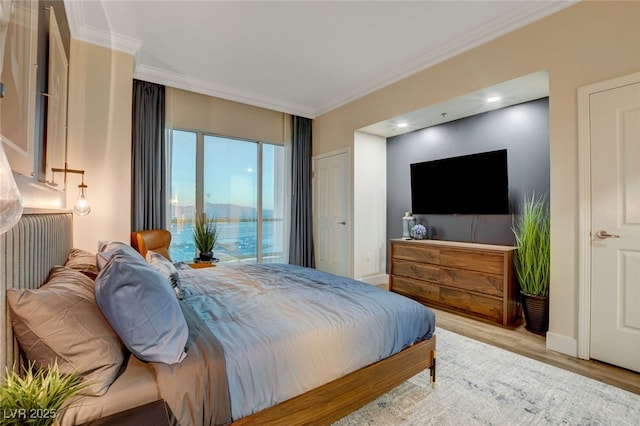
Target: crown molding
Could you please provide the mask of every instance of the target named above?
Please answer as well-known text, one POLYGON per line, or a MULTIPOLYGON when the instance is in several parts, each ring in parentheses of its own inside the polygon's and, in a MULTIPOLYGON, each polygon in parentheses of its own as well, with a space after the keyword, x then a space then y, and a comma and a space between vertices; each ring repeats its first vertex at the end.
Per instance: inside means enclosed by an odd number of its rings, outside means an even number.
POLYGON ((258 107, 304 117, 309 118, 315 118, 313 110, 304 105, 282 102, 275 102, 271 99, 263 98, 249 93, 245 93, 235 90, 231 90, 225 87, 216 85, 207 80, 195 78, 181 73, 168 71, 164 69, 143 65, 138 65, 134 71, 134 78, 159 84, 163 84, 172 87, 228 100, 258 107))
POLYGON ((436 49, 431 50, 412 61, 391 69, 383 75, 373 80, 366 82, 347 96, 334 99, 314 111, 314 115, 318 116, 347 104, 360 98, 433 66, 515 30, 527 25, 579 2, 581 0, 572 0, 568 1, 545 1, 524 3, 522 7, 494 22, 491 27, 479 28, 470 32, 459 38, 436 49))
POLYGON ((137 58, 137 56, 143 44, 143 41, 112 33, 87 25, 83 25, 82 27, 76 29, 76 32, 73 38, 82 41, 130 54, 137 58))
POLYGON ((143 41, 117 34, 84 24, 85 18, 84 5, 82 1, 64 0, 64 4, 70 29, 71 37, 75 39, 108 48, 124 52, 132 55, 136 58, 143 44, 143 41))
POLYGON ((577 3, 580 0, 553 0, 524 2, 521 7, 496 21, 489 27, 478 28, 451 42, 425 53, 414 60, 391 69, 377 78, 367 81, 355 88, 344 96, 338 97, 320 106, 303 105, 276 99, 267 99, 248 92, 218 85, 210 81, 145 65, 138 64, 138 57, 143 41, 113 33, 80 23, 85 22, 83 1, 64 0, 72 37, 76 39, 132 54, 136 65, 134 73, 135 78, 153 82, 246 104, 310 118, 316 117, 376 91, 508 33, 577 3))

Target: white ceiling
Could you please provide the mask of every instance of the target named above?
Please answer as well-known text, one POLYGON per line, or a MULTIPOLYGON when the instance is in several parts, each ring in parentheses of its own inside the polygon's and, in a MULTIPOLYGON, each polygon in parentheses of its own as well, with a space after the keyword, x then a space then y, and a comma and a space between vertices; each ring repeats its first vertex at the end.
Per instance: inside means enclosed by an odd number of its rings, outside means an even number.
POLYGON ((275 110, 312 118, 501 35, 569 6, 574 2, 541 0, 475 1, 275 1, 64 0, 73 38, 135 54, 135 77, 141 79, 275 110))
POLYGON ((382 121, 359 129, 359 131, 387 138, 471 116, 497 109, 549 96, 548 75, 546 69, 527 75, 489 87, 418 110, 382 121), (500 99, 493 102, 486 101, 493 96, 500 99), (398 127, 399 123, 406 123, 405 127, 398 127))

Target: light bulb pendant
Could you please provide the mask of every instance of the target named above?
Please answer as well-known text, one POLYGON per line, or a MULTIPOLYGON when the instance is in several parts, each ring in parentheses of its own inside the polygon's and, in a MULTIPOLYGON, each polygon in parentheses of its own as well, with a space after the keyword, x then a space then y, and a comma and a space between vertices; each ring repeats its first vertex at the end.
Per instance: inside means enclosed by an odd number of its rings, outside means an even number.
POLYGON ((74 213, 80 216, 84 216, 88 215, 91 211, 90 205, 88 200, 86 196, 85 189, 88 187, 83 183, 77 187, 80 189, 79 194, 73 209, 74 213))

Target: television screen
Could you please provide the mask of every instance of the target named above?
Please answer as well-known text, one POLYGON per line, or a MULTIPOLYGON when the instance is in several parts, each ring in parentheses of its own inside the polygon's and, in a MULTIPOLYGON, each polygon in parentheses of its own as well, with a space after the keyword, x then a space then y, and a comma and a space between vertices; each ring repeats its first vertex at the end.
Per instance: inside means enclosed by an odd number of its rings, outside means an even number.
POLYGON ((412 211, 417 214, 509 214, 507 154, 507 149, 411 164, 411 189, 412 211))

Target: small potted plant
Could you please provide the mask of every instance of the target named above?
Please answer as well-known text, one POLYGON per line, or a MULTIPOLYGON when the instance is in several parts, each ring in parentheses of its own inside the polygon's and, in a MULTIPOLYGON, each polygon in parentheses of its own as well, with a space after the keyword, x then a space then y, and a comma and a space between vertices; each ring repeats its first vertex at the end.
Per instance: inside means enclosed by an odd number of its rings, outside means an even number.
POLYGON ((216 219, 208 218, 205 213, 197 213, 195 217, 194 232, 194 239, 196 247, 199 253, 199 260, 205 262, 210 262, 213 258, 213 250, 216 244, 218 238, 217 225, 216 219))
POLYGON ((522 215, 514 226, 513 231, 517 246, 517 250, 514 257, 514 266, 517 279, 519 283, 525 320, 525 327, 532 332, 541 333, 548 331, 549 311, 550 253, 550 216, 548 200, 546 195, 537 196, 533 194, 530 198, 524 198, 522 215))
POLYGON ((87 386, 87 382, 82 382, 82 377, 76 374, 64 374, 60 372, 57 361, 49 366, 38 370, 32 362, 25 368, 23 376, 7 368, 5 376, 0 383, 0 405, 3 412, 2 425, 40 425, 45 426, 56 424, 56 419, 60 416, 63 405, 70 398, 76 395, 87 386))

